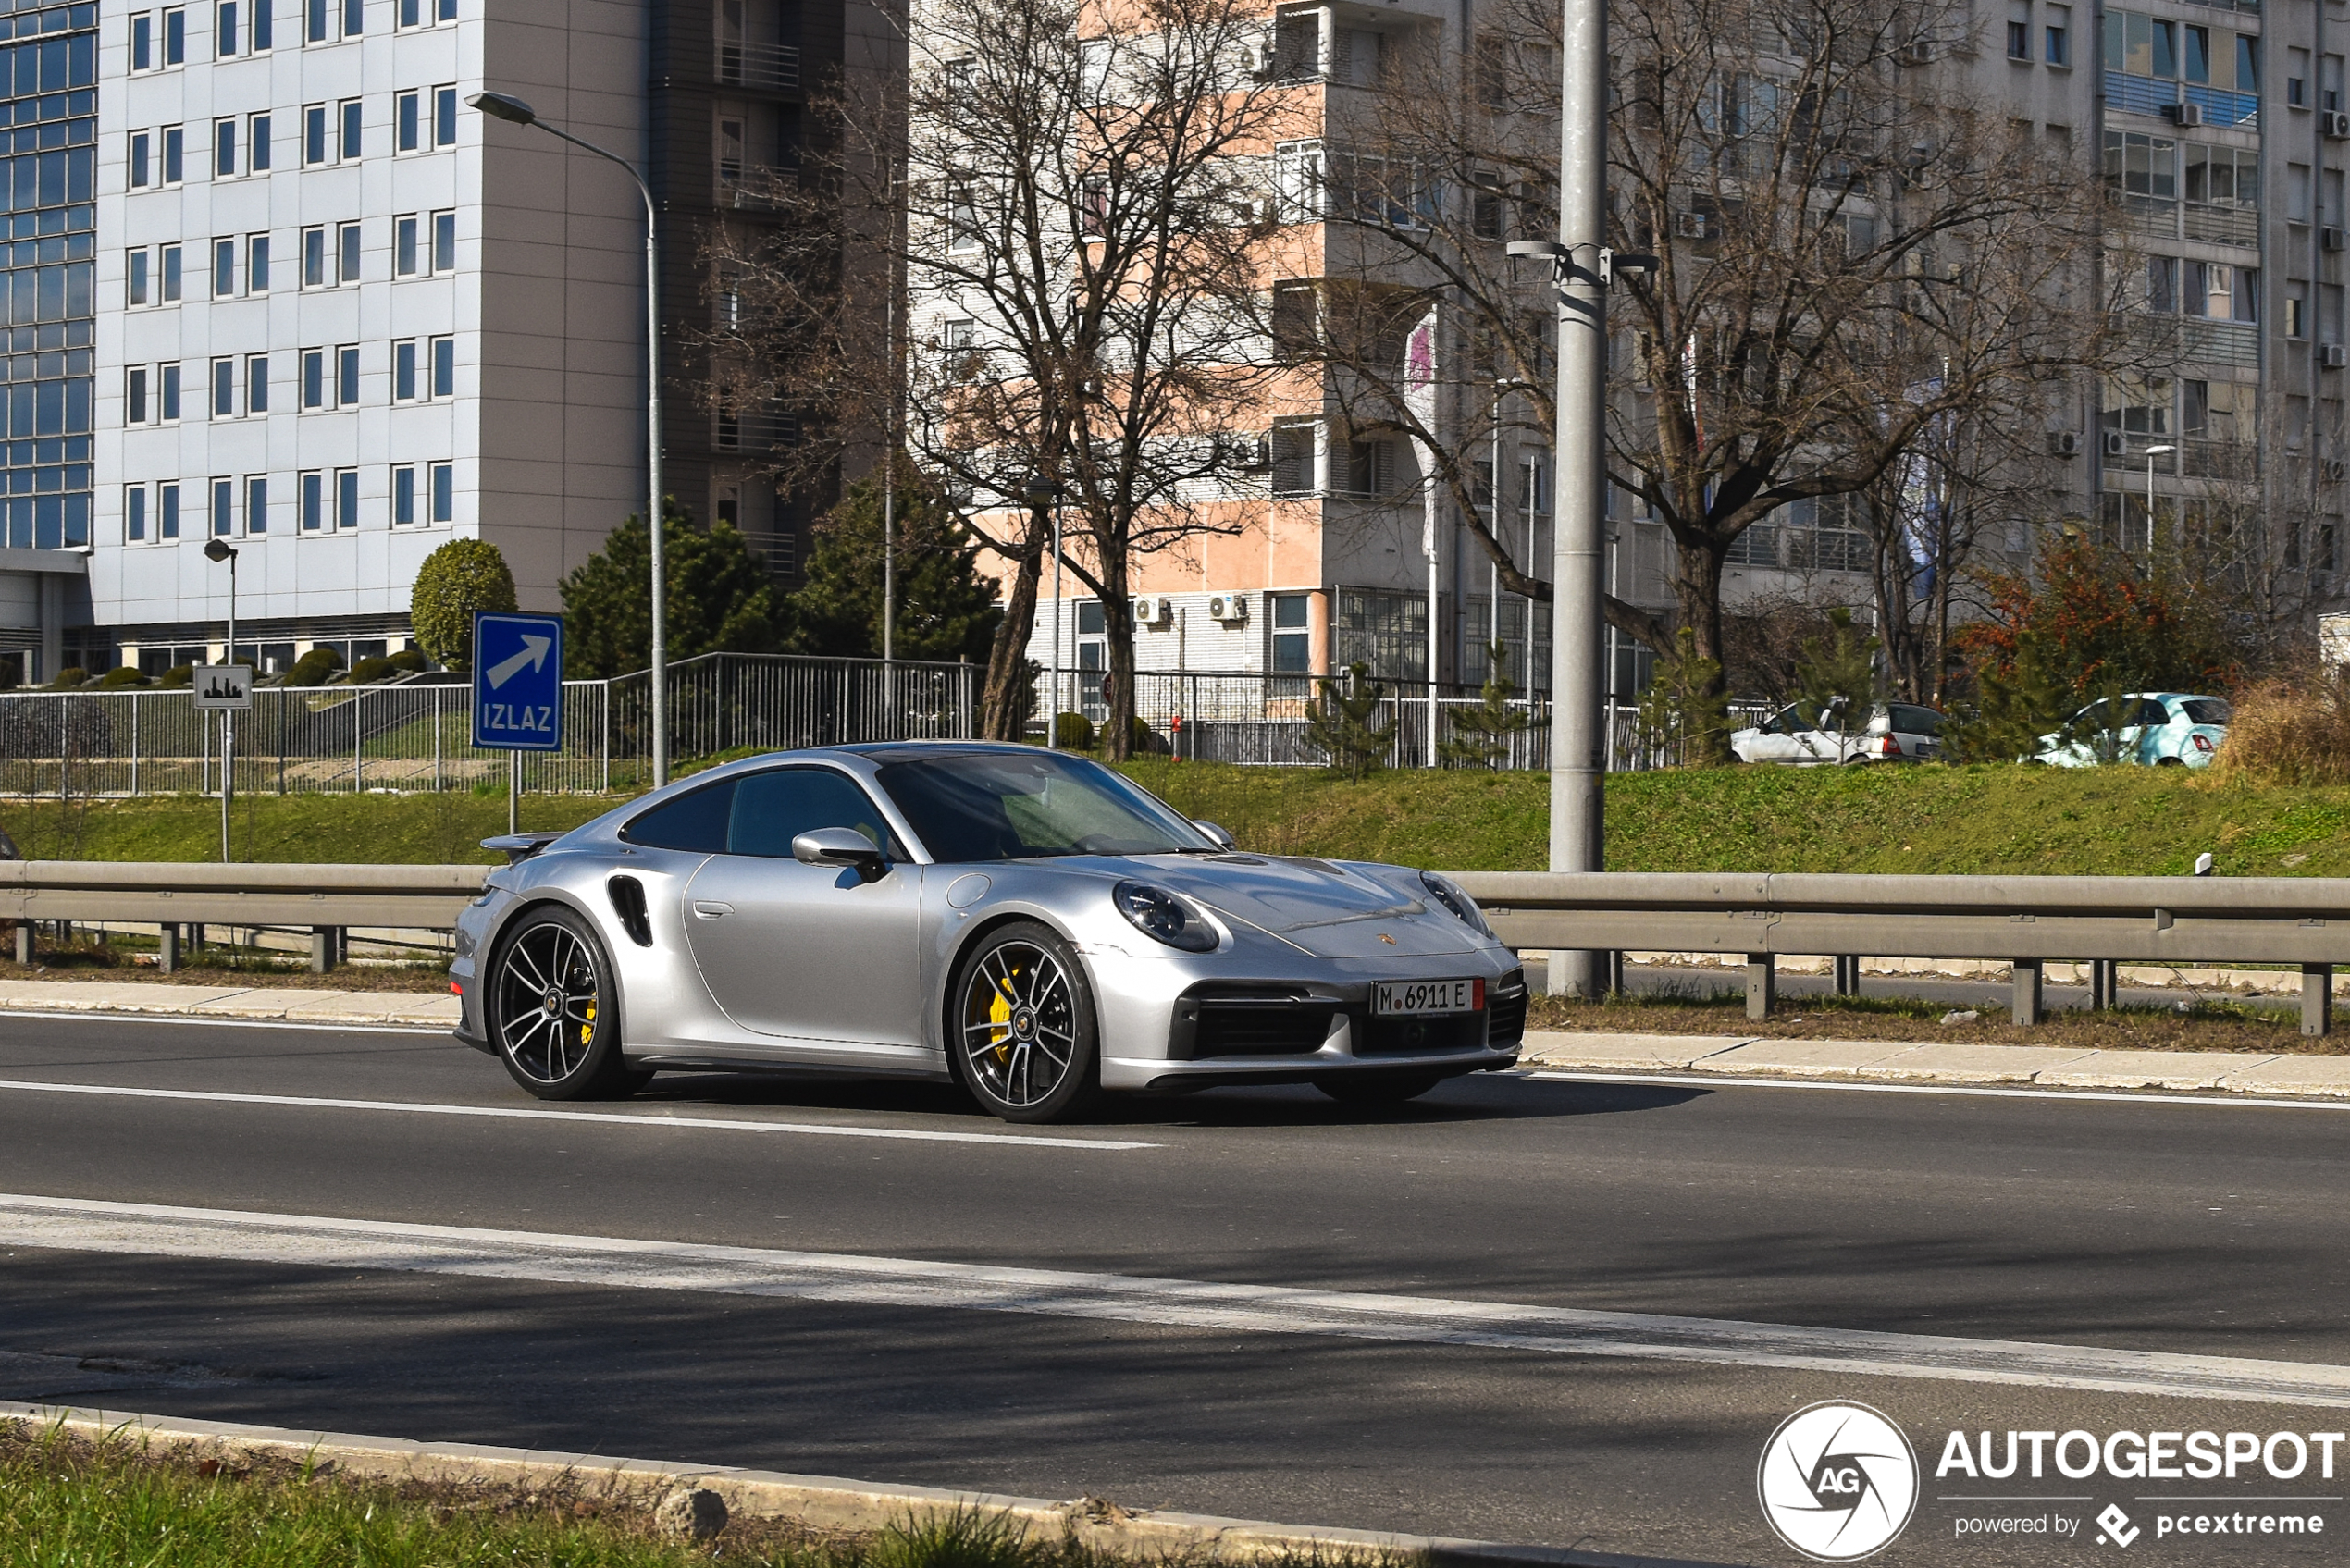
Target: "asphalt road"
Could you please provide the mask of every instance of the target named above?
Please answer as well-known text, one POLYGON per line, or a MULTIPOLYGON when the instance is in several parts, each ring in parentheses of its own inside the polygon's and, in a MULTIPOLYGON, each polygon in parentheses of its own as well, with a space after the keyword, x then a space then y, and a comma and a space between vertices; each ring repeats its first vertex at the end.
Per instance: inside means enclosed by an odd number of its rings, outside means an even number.
POLYGON ((1513 1077, 1456 1081, 1393 1117, 1349 1114, 1302 1089, 1139 1102, 1076 1129, 1006 1129, 931 1089, 753 1077, 666 1077, 631 1104, 540 1115, 490 1060, 430 1035, 121 1020, 0 1018, 0 1193, 70 1202, 0 1207, 0 1395, 303 1427, 683 1460, 1722 1562, 1793 1563, 1756 1504, 1756 1461, 1779 1421, 1815 1400, 1861 1400, 1895 1418, 1920 1453, 1923 1499, 1885 1562, 2046 1563, 2110 1560, 2092 1518, 2109 1502, 2132 1515, 2132 1555, 2181 1562, 2350 1561, 2349 1442, 2334 1474, 2184 1480, 1936 1477, 1949 1431, 2315 1433, 2350 1428, 2347 1110, 1741 1087, 1642 1087, 1513 1077), (2319 1537, 2156 1537, 2155 1516, 2171 1509, 2319 1515, 2319 1537), (2182 1355, 2240 1358, 2275 1387, 2263 1400, 2182 1355), (1960 1537, 1960 1520, 2043 1519, 2052 1533, 1960 1537), (1810 1362, 1750 1323, 1830 1330, 1810 1362), (649 1263, 623 1249, 551 1235, 694 1244, 649 1263), (1330 1304, 1281 1288, 1409 1300, 1330 1304), (284 1217, 240 1228, 191 1210, 284 1217), (1107 1282, 1006 1275, 1005 1269, 1082 1271, 1107 1282), (1669 1315, 1664 1327, 1575 1314, 1669 1315))

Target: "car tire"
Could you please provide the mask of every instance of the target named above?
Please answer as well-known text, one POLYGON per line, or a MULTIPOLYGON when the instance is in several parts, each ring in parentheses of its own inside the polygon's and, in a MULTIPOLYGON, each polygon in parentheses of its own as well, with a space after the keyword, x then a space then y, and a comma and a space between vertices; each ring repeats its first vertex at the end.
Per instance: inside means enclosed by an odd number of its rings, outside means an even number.
POLYGON ((1363 1109, 1397 1106, 1429 1092, 1442 1079, 1439 1073, 1361 1073, 1317 1078, 1312 1082, 1320 1093, 1342 1105, 1363 1109))
POLYGON ((629 1068, 624 1060, 611 963, 592 928, 572 910, 550 904, 527 912, 501 939, 484 998, 485 1024, 495 1051, 515 1082, 537 1098, 562 1101, 623 1097, 643 1085, 650 1074, 629 1068))
POLYGON ((1074 1115, 1099 1093, 1099 1056, 1096 1010, 1086 974, 1070 946, 1050 927, 1024 920, 994 931, 966 956, 957 971, 947 1022, 947 1055, 958 1080, 981 1107, 1003 1121, 1043 1124, 1074 1115))

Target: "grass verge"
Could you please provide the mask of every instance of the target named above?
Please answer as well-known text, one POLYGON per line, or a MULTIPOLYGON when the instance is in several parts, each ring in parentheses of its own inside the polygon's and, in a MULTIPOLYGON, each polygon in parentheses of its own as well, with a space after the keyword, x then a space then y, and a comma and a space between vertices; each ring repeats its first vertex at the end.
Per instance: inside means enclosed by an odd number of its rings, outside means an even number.
POLYGON ((2350 1040, 2340 1034, 2314 1039, 2300 1035, 2294 1005, 2205 1000, 2189 1007, 2125 1006, 2103 1011, 2074 1009, 2047 1013, 2035 1028, 2016 1028, 2005 1006, 1883 997, 1783 996, 1771 1018, 1755 1023, 1745 1017, 1741 982, 1725 978, 1722 990, 1687 983, 1667 994, 1613 997, 1595 1002, 1537 995, 1529 1013, 1529 1028, 1554 1031, 2022 1045, 2081 1049, 2139 1049, 2327 1055, 2350 1051, 2350 1040), (1944 1023, 1942 1019, 1965 1010, 1976 1013, 1975 1019, 1944 1023))
MULTIPOLYGON (((656 1523, 652 1492, 615 1490, 592 1476, 549 1486, 375 1482, 249 1455, 208 1459, 143 1451, 128 1441, 92 1442, 25 1422, 0 1426, 0 1568, 686 1568, 690 1563, 793 1568, 1118 1568, 1125 1561, 999 1514, 955 1513, 864 1535, 820 1533, 785 1520, 732 1519, 715 1539, 699 1546, 664 1538, 656 1523)), ((1268 1568, 1309 1568, 1313 1558, 1268 1559, 1268 1568)), ((1154 1568, 1186 1568, 1180 1559, 1154 1559, 1154 1568)), ((1362 1559, 1362 1568, 1385 1568, 1386 1560, 1362 1559)), ((1324 1556, 1317 1568, 1340 1568, 1339 1560, 1324 1556)))

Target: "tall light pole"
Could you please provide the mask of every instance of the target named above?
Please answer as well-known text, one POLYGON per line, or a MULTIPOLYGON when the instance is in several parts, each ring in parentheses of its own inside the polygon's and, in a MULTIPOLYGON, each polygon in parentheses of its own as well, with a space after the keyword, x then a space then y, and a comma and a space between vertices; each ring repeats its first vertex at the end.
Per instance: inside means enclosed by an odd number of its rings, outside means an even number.
MULTIPOLYGON (((230 810, 233 782, 233 710, 222 710, 223 730, 221 808, 221 860, 227 864, 230 859, 230 810)), ((205 544, 204 554, 214 562, 227 562, 229 571, 229 580, 224 666, 234 666, 238 550, 216 536, 205 544)))
POLYGON ((485 92, 468 97, 469 105, 490 117, 523 126, 535 126, 562 140, 615 164, 629 175, 643 198, 646 216, 646 289, 647 292, 649 495, 647 512, 649 546, 651 747, 654 788, 667 784, 669 773, 665 609, 664 528, 662 511, 660 329, 656 206, 649 185, 637 167, 622 157, 540 119, 527 103, 511 94, 485 92))
MULTIPOLYGON (((1551 256, 1557 288, 1558 334, 1553 544, 1553 671, 1549 869, 1558 873, 1602 870, 1605 719, 1602 698, 1601 651, 1606 341, 1605 291, 1613 258, 1605 247, 1608 58, 1605 0, 1565 0, 1562 39, 1561 173, 1558 241, 1514 242, 1510 253, 1551 256)), ((1551 993, 1594 996, 1602 984, 1597 953, 1561 951, 1550 956, 1551 993)))
POLYGON ((1052 508, 1054 579, 1051 687, 1045 709, 1045 735, 1047 749, 1058 750, 1058 704, 1061 683, 1062 599, 1062 522, 1059 503, 1060 487, 1053 478, 1041 473, 1031 475, 1024 488, 1024 497, 1033 512, 1047 505, 1052 508))
POLYGON ((2147 537, 2147 551, 2149 562, 2153 561, 2155 553, 2155 489, 2156 458, 2159 455, 2172 453, 2178 450, 2175 444, 2151 444, 2146 451, 2147 464, 2146 478, 2147 537))

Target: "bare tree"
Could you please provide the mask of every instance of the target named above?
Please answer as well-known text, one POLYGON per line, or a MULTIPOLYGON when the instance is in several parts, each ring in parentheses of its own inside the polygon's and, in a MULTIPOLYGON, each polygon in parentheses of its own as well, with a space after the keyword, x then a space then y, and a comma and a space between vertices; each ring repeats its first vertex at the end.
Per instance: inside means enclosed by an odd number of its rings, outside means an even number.
POLYGON ((1261 253, 1267 241, 1263 161, 1284 108, 1246 67, 1264 37, 1264 19, 1231 0, 1153 0, 1107 10, 1062 0, 921 0, 909 18, 911 68, 902 99, 837 100, 845 154, 807 189, 821 190, 890 252, 905 350, 896 357, 876 352, 889 290, 817 291, 799 280, 818 273, 783 240, 762 253, 714 255, 720 285, 761 295, 735 330, 738 391, 815 408, 840 440, 855 429, 897 426, 909 451, 956 497, 975 534, 1012 567, 1008 612, 990 661, 984 728, 997 737, 1017 735, 1025 719, 1026 650, 1056 507, 1070 538, 1065 568, 1104 605, 1110 651, 1108 754, 1126 755, 1133 710, 1132 578, 1136 561, 1209 533, 1238 533, 1264 486, 1253 435, 1258 392, 1276 372, 1266 352, 1261 253))

